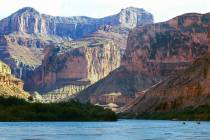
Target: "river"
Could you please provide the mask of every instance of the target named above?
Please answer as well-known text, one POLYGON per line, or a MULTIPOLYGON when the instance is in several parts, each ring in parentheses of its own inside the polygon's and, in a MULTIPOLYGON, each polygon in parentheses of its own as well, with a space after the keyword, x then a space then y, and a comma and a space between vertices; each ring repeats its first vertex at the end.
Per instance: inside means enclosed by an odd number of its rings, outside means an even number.
POLYGON ((189 122, 177 121, 167 121, 145 120, 120 120, 116 122, 4 122, 0 123, 0 140, 210 140, 210 122, 200 122, 200 125, 196 122, 189 122))

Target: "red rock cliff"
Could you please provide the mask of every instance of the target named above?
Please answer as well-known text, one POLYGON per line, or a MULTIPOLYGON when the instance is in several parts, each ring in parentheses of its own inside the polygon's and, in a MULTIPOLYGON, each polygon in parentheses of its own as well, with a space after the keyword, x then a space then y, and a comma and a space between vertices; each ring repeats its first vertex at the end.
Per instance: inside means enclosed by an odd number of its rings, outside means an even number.
POLYGON ((80 93, 77 98, 82 101, 88 101, 92 95, 96 96, 100 96, 104 94, 108 94, 114 92, 119 92, 123 95, 131 96, 135 98, 135 93, 143 91, 148 88, 160 82, 170 76, 189 67, 195 59, 207 53, 208 49, 207 29, 210 24, 210 14, 201 14, 192 13, 179 16, 165 22, 154 24, 146 25, 142 27, 138 27, 131 31, 129 34, 127 46, 125 54, 123 57, 121 65, 118 69, 109 74, 108 76, 80 93))

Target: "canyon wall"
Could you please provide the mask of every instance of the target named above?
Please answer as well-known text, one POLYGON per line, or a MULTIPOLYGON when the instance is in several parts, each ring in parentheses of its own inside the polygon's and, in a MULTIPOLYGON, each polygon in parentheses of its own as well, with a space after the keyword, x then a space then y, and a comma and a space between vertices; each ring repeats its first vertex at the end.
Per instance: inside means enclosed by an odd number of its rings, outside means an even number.
POLYGON ((25 81, 30 77, 34 70, 40 66, 44 57, 44 48, 52 46, 71 46, 71 39, 78 39, 82 40, 88 36, 100 36, 100 38, 109 38, 118 43, 121 43, 123 53, 126 45, 127 35, 130 30, 138 25, 143 25, 153 23, 153 18, 152 14, 142 9, 132 7, 123 9, 117 14, 110 16, 102 18, 97 19, 83 16, 79 17, 55 17, 48 15, 39 13, 38 11, 30 7, 26 7, 19 10, 8 17, 0 21, 0 59, 9 65, 12 69, 12 73, 19 78, 25 81))
MULTIPOLYGON (((167 79, 161 82, 153 87, 149 89, 144 93, 143 93, 141 97, 136 98, 133 102, 125 106, 121 111, 132 116, 140 117, 146 114, 161 113, 166 113, 176 111, 181 111, 187 108, 195 109, 198 107, 206 106, 210 106, 210 95, 209 90, 210 84, 210 70, 209 72, 210 64, 210 55, 209 53, 203 57, 197 59, 190 67, 185 70, 181 71, 175 75, 171 76, 167 79)), ((205 117, 204 115, 199 117, 205 117)))
POLYGON ((82 101, 86 101, 90 100, 91 96, 100 96, 114 92, 118 92, 124 95, 133 97, 135 100, 135 93, 141 92, 160 82, 170 76, 189 67, 195 59, 207 53, 208 52, 208 48, 207 29, 210 24, 210 14, 201 14, 192 13, 188 14, 185 14, 174 18, 168 21, 160 23, 146 25, 142 27, 138 27, 131 31, 129 35, 128 40, 127 47, 125 53, 122 58, 121 66, 117 69, 110 73, 107 77, 103 79, 81 92, 76 98, 82 101))
POLYGON ((43 61, 41 66, 35 71, 26 83, 26 89, 34 91, 36 90, 43 94, 55 94, 53 95, 45 95, 45 97, 54 98, 54 95, 59 95, 66 94, 71 96, 77 93, 86 88, 92 84, 105 77, 112 71, 118 67, 119 67, 121 58, 120 51, 121 50, 120 46, 113 41, 109 39, 101 38, 102 39, 90 37, 92 38, 87 38, 81 41, 72 41, 72 44, 70 46, 62 47, 58 46, 52 47, 52 46, 45 49, 45 57, 43 61))
POLYGON ((57 43, 58 39, 57 40, 41 36, 30 35, 24 34, 13 34, 9 35, 4 35, 0 36, 0 59, 6 63, 11 67, 12 71, 12 72, 16 77, 20 78, 25 81, 32 71, 40 65, 41 65, 42 59, 44 58, 44 54, 43 51, 45 47, 50 46, 57 43))

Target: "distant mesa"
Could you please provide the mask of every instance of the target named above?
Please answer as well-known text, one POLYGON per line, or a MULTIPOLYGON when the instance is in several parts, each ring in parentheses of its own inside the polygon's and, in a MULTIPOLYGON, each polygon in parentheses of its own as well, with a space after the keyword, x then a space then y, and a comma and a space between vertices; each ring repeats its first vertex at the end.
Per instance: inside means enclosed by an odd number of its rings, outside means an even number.
POLYGON ((133 28, 137 26, 138 25, 144 25, 149 23, 153 23, 153 18, 152 14, 142 9, 136 8, 131 7, 126 9, 121 10, 121 12, 115 15, 110 16, 98 19, 87 17, 82 16, 74 17, 55 17, 43 14, 41 14, 36 10, 33 8, 29 7, 25 7, 25 8, 19 10, 10 16, 4 19, 0 22, 0 34, 4 35, 5 34, 9 34, 15 32, 21 32, 31 34, 36 34, 38 33, 50 35, 56 35, 62 37, 70 38, 75 39, 82 38, 91 34, 97 31, 97 30, 100 26, 108 24, 113 25, 119 25, 123 27, 129 28, 133 28))

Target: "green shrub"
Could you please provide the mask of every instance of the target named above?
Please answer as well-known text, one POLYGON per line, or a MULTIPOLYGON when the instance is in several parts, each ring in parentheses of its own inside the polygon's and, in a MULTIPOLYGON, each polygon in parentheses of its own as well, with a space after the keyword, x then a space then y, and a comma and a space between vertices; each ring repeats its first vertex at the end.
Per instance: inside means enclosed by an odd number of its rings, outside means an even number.
POLYGON ((117 119, 116 114, 110 110, 106 110, 101 107, 95 106, 89 103, 83 104, 76 101, 72 101, 67 103, 49 103, 45 104, 37 103, 30 103, 23 100, 18 99, 14 98, 0 98, 0 121, 116 121, 117 119))

